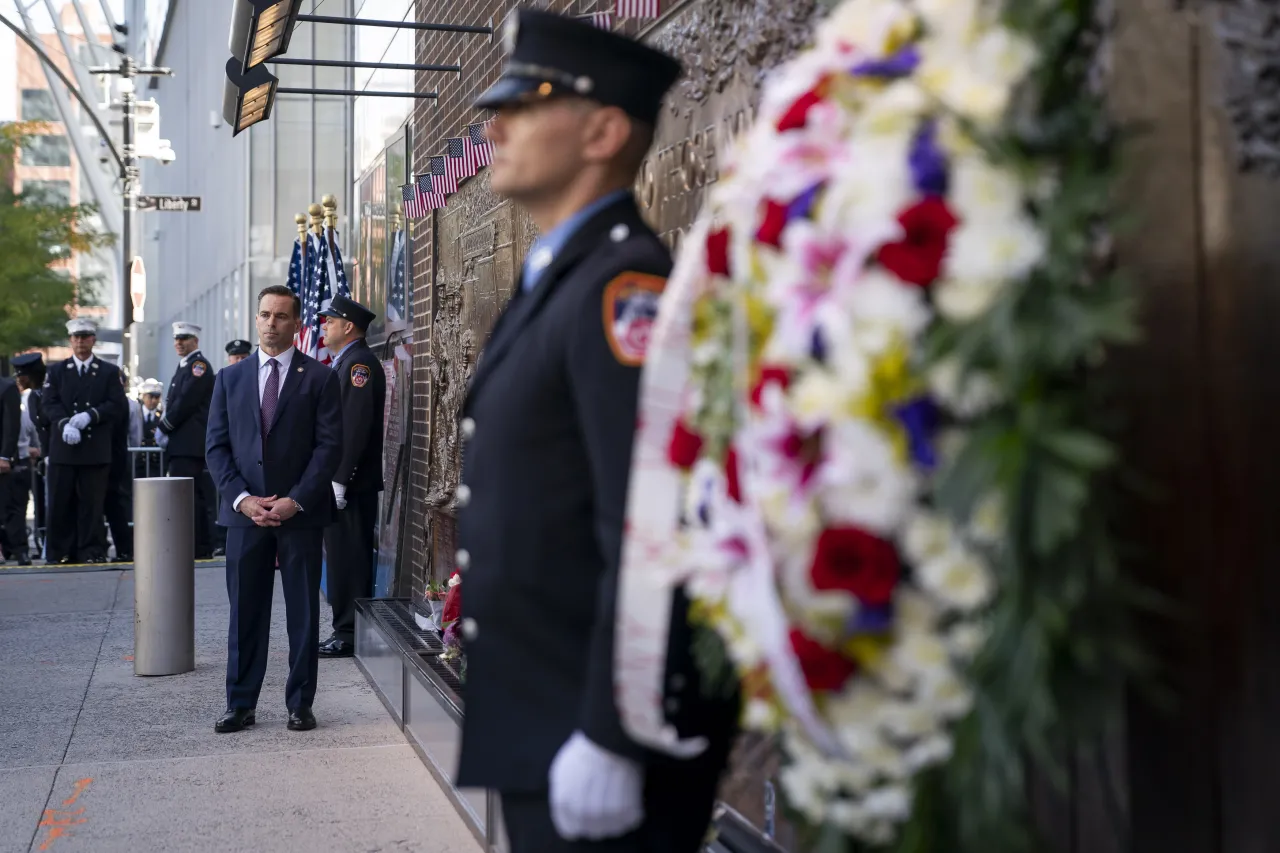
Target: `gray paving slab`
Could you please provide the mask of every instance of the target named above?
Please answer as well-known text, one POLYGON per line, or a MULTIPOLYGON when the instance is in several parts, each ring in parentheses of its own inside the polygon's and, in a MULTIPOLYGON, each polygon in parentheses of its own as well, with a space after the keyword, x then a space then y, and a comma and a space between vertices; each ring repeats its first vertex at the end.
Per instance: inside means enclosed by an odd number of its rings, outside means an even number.
MULTIPOLYGON (((198 607, 227 607, 225 566, 221 565, 197 565, 195 569, 195 599, 198 607)), ((114 605, 116 609, 129 610, 133 609, 135 583, 134 574, 131 570, 122 575, 119 588, 114 605)))
POLYGON ((150 851, 259 851, 263 853, 366 853, 370 851, 403 851, 407 853, 480 853, 481 849, 411 748, 402 742, 393 746, 256 753, 154 761, 73 764, 62 767, 53 789, 54 814, 35 839, 37 849, 64 821, 65 829, 48 848, 56 853, 146 853, 150 851), (342 796, 329 795, 341 783, 342 796))
POLYGON ((52 766, 0 770, 0 853, 26 853, 37 830, 58 769, 52 766))
POLYGON ((113 607, 121 575, 118 570, 75 573, 7 575, 0 573, 0 616, 46 614, 109 610, 113 607))

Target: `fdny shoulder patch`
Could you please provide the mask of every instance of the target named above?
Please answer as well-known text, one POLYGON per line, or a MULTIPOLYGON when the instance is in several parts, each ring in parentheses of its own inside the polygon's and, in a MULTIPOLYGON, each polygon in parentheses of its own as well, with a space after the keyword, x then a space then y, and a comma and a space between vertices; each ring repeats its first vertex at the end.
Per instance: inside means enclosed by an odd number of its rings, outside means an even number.
POLYGON ((370 377, 370 371, 368 367, 362 364, 356 364, 352 366, 350 373, 350 380, 353 387, 360 388, 365 386, 370 377))
POLYGON ((193 376, 200 377, 204 375, 207 369, 207 363, 198 360, 193 362, 191 367, 193 376))
POLYGON ((660 297, 666 285, 666 279, 660 276, 626 271, 612 280, 605 287, 603 301, 603 322, 605 335, 611 350, 620 364, 637 367, 643 363, 653 326, 656 321, 660 297))

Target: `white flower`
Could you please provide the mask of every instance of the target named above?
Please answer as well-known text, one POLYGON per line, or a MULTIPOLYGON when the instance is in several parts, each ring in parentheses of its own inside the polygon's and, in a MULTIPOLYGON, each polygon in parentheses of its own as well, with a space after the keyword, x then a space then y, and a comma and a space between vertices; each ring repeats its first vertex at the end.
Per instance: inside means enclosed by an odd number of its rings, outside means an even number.
POLYGON ((946 646, 937 636, 927 633, 919 633, 901 630, 896 641, 885 657, 870 668, 891 689, 897 691, 911 690, 923 681, 939 678, 949 671, 950 663, 946 646))
POLYGON ((942 763, 950 759, 953 751, 953 744, 951 739, 945 735, 939 734, 921 741, 909 748, 904 759, 906 764, 914 773, 942 763))
POLYGON ((973 704, 973 694, 967 685, 950 670, 934 678, 921 683, 920 699, 929 709, 927 715, 931 718, 938 717, 948 720, 958 719, 969 712, 973 704))
POLYGON ((925 51, 925 58, 918 72, 918 79, 923 88, 953 110, 978 123, 989 124, 1000 119, 1006 109, 1011 93, 1010 87, 1005 83, 990 80, 976 73, 963 54, 937 49, 925 51))
POLYGON ((768 732, 776 729, 779 722, 777 709, 772 703, 759 699, 752 699, 746 705, 743 715, 743 721, 744 727, 750 730, 768 732))
POLYGON ((857 526, 882 536, 889 536, 901 521, 915 497, 917 482, 911 469, 898 463, 889 440, 876 428, 865 421, 847 419, 829 426, 824 442, 828 455, 818 469, 817 477, 821 485, 820 498, 823 512, 830 523, 857 526))
POLYGON ((779 772, 779 780, 788 803, 813 823, 821 823, 825 819, 827 810, 827 792, 821 788, 813 771, 814 763, 795 760, 779 772))
POLYGON ((840 4, 816 31, 816 42, 819 50, 832 51, 848 46, 875 57, 882 57, 898 42, 910 35, 915 25, 915 17, 907 6, 897 0, 859 0, 840 4))
POLYGON ((951 167, 948 203, 962 220, 990 217, 1008 218, 1020 213, 1026 200, 1022 185, 1013 171, 994 165, 979 152, 973 156, 963 156, 955 159, 951 167))
POLYGON ((1038 52, 1032 43, 1003 26, 996 26, 984 32, 973 47, 971 54, 975 71, 984 78, 1012 87, 1020 83, 1038 60, 1038 52))
POLYGON ((964 622, 954 626, 948 634, 946 640, 948 647, 956 657, 963 659, 972 659, 980 650, 986 641, 989 631, 985 623, 964 622))
POLYGON ((974 541, 986 545, 997 545, 1006 533, 1007 516, 1004 495, 993 490, 980 500, 974 507, 967 531, 974 541))
POLYGON ((899 822, 905 820, 910 812, 911 799, 907 790, 899 786, 886 786, 869 793, 864 799, 863 803, 868 812, 874 817, 899 822))
POLYGON ((832 372, 821 369, 813 369, 804 373, 792 387, 789 395, 790 411, 799 425, 806 431, 811 431, 839 419, 845 418, 853 402, 865 389, 866 377, 850 376, 837 376, 832 372))
POLYGON ((994 593, 994 581, 988 568, 977 556, 962 547, 958 546, 917 565, 917 576, 921 587, 951 607, 966 610, 973 610, 986 604, 994 593))
POLYGON ((455 574, 450 577, 448 583, 448 587, 452 588, 460 585, 462 579, 461 578, 460 574, 455 574))
POLYGON ((927 379, 930 390, 942 405, 962 418, 974 417, 1002 401, 1002 392, 990 376, 978 371, 963 371, 961 364, 952 358, 937 362, 929 371, 927 379))
POLYGON ((932 105, 930 98, 911 78, 893 81, 877 93, 868 98, 858 117, 856 128, 857 134, 909 137, 917 131, 920 117, 926 113, 932 105))
POLYGON ((873 357, 883 354, 895 341, 912 341, 925 329, 931 317, 921 288, 905 286, 893 276, 876 268, 867 271, 853 283, 840 288, 837 298, 848 315, 854 342, 866 353, 873 357))
POLYGON ((938 723, 934 713, 924 706, 907 702, 893 702, 885 706, 883 713, 883 728, 893 737, 901 739, 915 739, 937 731, 938 723))
POLYGON ((951 322, 964 323, 974 320, 987 312, 1004 290, 1006 282, 997 279, 967 280, 946 278, 934 285, 933 290, 934 303, 940 315, 951 322))
POLYGON ((897 220, 898 215, 915 201, 916 194, 910 169, 910 152, 913 142, 912 133, 882 136, 855 136, 846 145, 848 156, 831 168, 831 179, 825 196, 818 210, 818 221, 824 227, 834 232, 847 231, 854 233, 880 233, 887 230, 889 240, 901 233, 897 220))
POLYGON ((926 509, 921 509, 912 514, 906 524, 900 540, 900 546, 909 563, 916 565, 940 555, 950 548, 955 536, 954 528, 949 519, 942 515, 926 509))
POLYGON ((983 217, 962 221, 951 235, 942 271, 946 277, 968 282, 998 281, 1003 282, 1022 279, 1043 260, 1047 247, 1045 236, 1026 215, 1017 215, 1002 217, 983 217))
POLYGON ((842 800, 832 805, 829 811, 829 819, 830 823, 856 837, 864 837, 872 823, 871 815, 862 804, 842 800))
POLYGON ((991 15, 982 15, 983 0, 916 0, 915 7, 932 33, 937 33, 938 37, 962 44, 972 39, 979 27, 991 15))

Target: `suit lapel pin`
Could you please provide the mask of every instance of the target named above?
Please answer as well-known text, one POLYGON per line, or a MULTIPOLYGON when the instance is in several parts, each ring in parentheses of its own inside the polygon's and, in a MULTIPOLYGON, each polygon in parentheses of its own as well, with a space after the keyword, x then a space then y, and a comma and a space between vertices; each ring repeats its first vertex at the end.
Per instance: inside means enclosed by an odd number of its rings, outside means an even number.
POLYGON ((303 372, 303 368, 302 367, 298 367, 297 370, 298 373, 302 373, 303 372))

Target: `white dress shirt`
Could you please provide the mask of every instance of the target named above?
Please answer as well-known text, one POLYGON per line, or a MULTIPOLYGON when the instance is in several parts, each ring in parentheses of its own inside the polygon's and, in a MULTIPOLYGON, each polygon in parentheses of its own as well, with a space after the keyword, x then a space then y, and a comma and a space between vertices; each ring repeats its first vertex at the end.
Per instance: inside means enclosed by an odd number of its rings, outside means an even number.
POLYGON ((93 359, 92 355, 88 360, 81 360, 72 354, 72 360, 77 364, 77 372, 83 375, 88 371, 92 364, 93 359))
MULTIPOLYGON (((288 370, 293 358, 295 347, 291 346, 286 350, 277 356, 267 355, 260 347, 257 352, 259 362, 258 381, 258 387, 260 406, 265 394, 266 384, 271 372, 268 361, 274 358, 279 365, 278 370, 278 379, 277 398, 287 378, 288 370)), ((244 491, 233 501, 233 511, 237 512, 241 501, 251 493, 244 491)), ((299 504, 299 512, 303 508, 299 504)))

